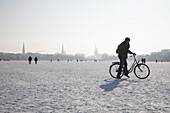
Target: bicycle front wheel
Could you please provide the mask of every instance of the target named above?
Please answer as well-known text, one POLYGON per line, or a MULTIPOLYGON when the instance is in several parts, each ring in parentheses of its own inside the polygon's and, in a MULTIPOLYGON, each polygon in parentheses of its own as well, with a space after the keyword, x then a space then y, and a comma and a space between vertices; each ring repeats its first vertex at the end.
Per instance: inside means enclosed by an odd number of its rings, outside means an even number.
MULTIPOLYGON (((112 64, 109 69, 109 71, 110 75, 114 78, 117 78, 118 69, 120 64, 118 63, 120 62, 115 62, 117 63, 112 64)), ((124 75, 122 74, 119 76, 122 77, 124 75)))
POLYGON ((134 69, 134 74, 135 74, 137 78, 141 79, 145 79, 146 78, 150 75, 150 71, 149 67, 145 64, 137 64, 134 69))

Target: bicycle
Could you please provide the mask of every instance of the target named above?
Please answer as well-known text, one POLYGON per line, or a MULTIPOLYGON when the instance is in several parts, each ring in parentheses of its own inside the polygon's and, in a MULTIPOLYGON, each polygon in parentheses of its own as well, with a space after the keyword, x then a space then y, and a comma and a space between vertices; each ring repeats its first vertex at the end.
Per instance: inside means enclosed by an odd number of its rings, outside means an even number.
MULTIPOLYGON (((149 68, 146 64, 142 63, 138 63, 141 61, 137 61, 135 56, 133 54, 134 60, 134 61, 131 66, 129 70, 128 69, 128 73, 132 73, 130 72, 134 71, 135 76, 140 79, 144 79, 148 77, 150 74, 150 69, 149 68)), ((109 71, 110 75, 114 78, 117 78, 117 74, 120 63, 121 62, 112 62, 112 64, 110 66, 109 71)), ((124 68, 122 68, 122 74, 119 76, 122 77, 125 73, 124 68)))

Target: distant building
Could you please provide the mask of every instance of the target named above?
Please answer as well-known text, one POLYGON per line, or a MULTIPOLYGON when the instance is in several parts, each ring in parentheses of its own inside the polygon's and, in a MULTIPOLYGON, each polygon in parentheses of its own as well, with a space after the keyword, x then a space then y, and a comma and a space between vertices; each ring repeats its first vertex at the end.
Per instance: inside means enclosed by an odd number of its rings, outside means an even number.
POLYGON ((62 48, 61 53, 62 55, 66 54, 66 51, 64 49, 64 45, 62 43, 62 48))
POLYGON ((25 46, 23 41, 23 43, 22 54, 23 55, 25 55, 25 46))
POLYGON ((161 55, 165 55, 170 53, 170 49, 164 49, 162 50, 160 51, 162 52, 151 52, 151 55, 155 55, 156 56, 161 55))
POLYGON ((95 45, 94 53, 94 57, 98 57, 99 53, 98 55, 98 50, 95 45))
POLYGON ((152 52, 150 56, 149 55, 149 60, 154 61, 156 60, 161 61, 170 61, 170 49, 165 49, 161 50, 161 52, 152 52))
POLYGON ((163 53, 170 53, 170 49, 164 49, 160 51, 163 53))
POLYGON ((103 55, 98 53, 98 50, 95 45, 94 53, 94 57, 92 58, 97 59, 101 59, 102 56, 103 55))

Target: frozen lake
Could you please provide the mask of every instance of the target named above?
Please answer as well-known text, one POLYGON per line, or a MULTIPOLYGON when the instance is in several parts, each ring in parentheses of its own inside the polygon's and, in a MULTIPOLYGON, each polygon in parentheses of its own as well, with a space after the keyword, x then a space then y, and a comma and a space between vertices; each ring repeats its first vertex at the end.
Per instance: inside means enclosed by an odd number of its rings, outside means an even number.
POLYGON ((102 112, 116 112, 114 113, 123 112, 132 112, 136 113, 141 112, 141 113, 150 112, 170 112, 170 63, 152 63, 148 62, 147 64, 150 68, 151 72, 150 76, 147 79, 141 80, 135 77, 135 76, 132 72, 129 78, 124 77, 120 80, 113 79, 108 72, 109 66, 112 62, 51 62, 47 62, 43 61, 38 63, 37 65, 33 64, 29 65, 28 62, 20 61, 12 61, 6 62, 0 61, 0 112, 56 112, 60 113, 65 112, 81 113, 84 112, 93 112, 97 113, 102 112))

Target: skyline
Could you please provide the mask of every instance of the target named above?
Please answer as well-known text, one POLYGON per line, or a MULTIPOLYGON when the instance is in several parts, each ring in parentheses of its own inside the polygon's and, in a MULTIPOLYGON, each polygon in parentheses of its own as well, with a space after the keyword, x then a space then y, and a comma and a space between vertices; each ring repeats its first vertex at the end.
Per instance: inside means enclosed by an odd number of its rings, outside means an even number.
POLYGON ((94 47, 96 46, 99 53, 116 54, 116 49, 119 44, 124 41, 125 37, 130 37, 131 41, 130 43, 131 47, 130 50, 140 55, 143 54, 149 54, 154 51, 157 52, 163 49, 170 49, 170 38, 169 40, 170 34, 169 30, 170 28, 170 0, 144 0, 140 1, 132 0, 125 1, 127 0, 85 0, 87 1, 79 0, 71 0, 73 1, 65 0, 47 0, 12 0, 14 1, 6 0, 0 0, 0 16, 1 14, 0 23, 0 52, 18 53, 22 52, 21 51, 22 44, 24 41, 25 45, 26 52, 33 52, 47 53, 52 54, 61 52, 61 46, 63 42, 64 47, 68 54, 72 54, 81 53, 85 54, 89 56, 94 54, 94 47))
MULTIPOLYGON (((65 49, 64 48, 64 44, 62 43, 60 52, 52 53, 50 53, 52 55, 53 54, 68 55, 74 55, 78 54, 81 55, 79 54, 84 55, 87 57, 93 56, 98 57, 100 56, 101 58, 101 55, 105 55, 103 54, 118 56, 115 54, 111 54, 98 52, 98 49, 95 44, 93 52, 93 54, 88 56, 89 55, 87 55, 83 53, 77 52, 73 54, 67 54, 65 49)), ((41 54, 49 54, 49 53, 45 53, 43 52, 49 51, 51 50, 44 50, 36 52, 26 51, 25 47, 25 43, 23 41, 22 48, 21 52, 20 52, 15 53, 9 52, 9 54, 13 53, 11 54, 20 54, 24 55, 30 53, 32 53, 35 54, 33 53, 38 54, 36 53, 41 54)), ((170 49, 163 49, 159 51, 153 51, 149 54, 138 54, 139 56, 144 55, 149 55, 161 52, 170 52, 170 49)), ((1 52, 0 50, 0 53, 4 53, 6 52, 1 52)))
MULTIPOLYGON (((23 45, 22 53, 4 53, 0 52, 0 62, 2 59, 2 61, 19 60, 27 60, 28 56, 37 57, 41 60, 48 60, 53 61, 51 60, 61 61, 59 60, 66 61, 70 62, 68 61, 76 60, 78 62, 79 59, 81 61, 86 60, 94 60, 95 63, 98 59, 100 61, 111 60, 116 60, 118 59, 117 55, 113 55, 102 53, 98 53, 98 51, 96 47, 95 47, 94 51, 94 55, 88 56, 84 54, 80 53, 72 54, 67 54, 65 50, 64 51, 64 46, 62 43, 62 48, 61 53, 51 54, 47 54, 35 53, 29 52, 25 53, 25 51, 24 42, 23 45)), ((136 59, 137 58, 140 62, 140 59, 146 59, 148 61, 154 61, 169 62, 170 60, 170 49, 164 49, 159 52, 152 52, 151 54, 141 55, 137 55, 136 59)), ((130 61, 131 60, 134 59, 129 57, 130 61)))

